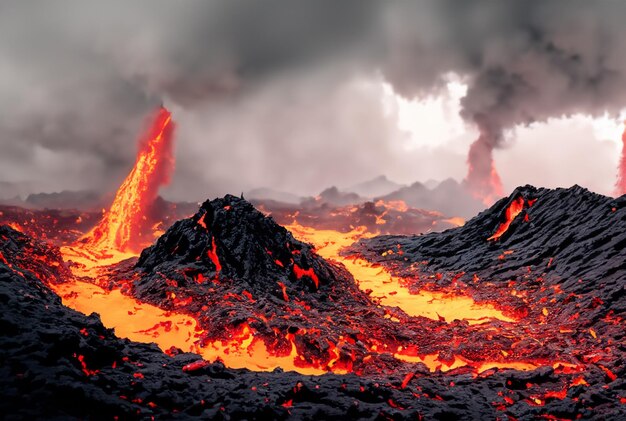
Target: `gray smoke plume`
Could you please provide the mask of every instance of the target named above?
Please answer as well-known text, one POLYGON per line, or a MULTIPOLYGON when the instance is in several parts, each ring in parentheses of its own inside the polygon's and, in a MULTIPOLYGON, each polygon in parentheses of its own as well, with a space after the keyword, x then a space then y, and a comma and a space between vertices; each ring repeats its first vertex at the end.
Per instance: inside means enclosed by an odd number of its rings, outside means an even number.
POLYGON ((617 1, 598 2, 549 0, 499 1, 484 0, 463 2, 445 1, 417 2, 411 6, 395 6, 392 28, 397 28, 391 43, 394 61, 388 61, 385 74, 407 98, 418 94, 435 85, 441 72, 452 71, 464 75, 470 89, 463 101, 463 115, 479 127, 481 135, 471 149, 484 151, 470 155, 468 183, 480 184, 476 187, 483 195, 488 194, 492 167, 491 151, 502 144, 502 131, 514 126, 579 113, 591 114, 616 113, 626 105, 626 28, 623 23, 626 16, 626 3, 617 1), (423 16, 411 26, 412 16, 423 16))
MULTIPOLYGON (((460 76, 469 86, 463 102, 463 116, 482 130, 470 165, 485 172, 492 168, 491 153, 503 144, 503 131, 517 125, 578 113, 592 114, 615 113, 626 105, 626 2, 569 0, 427 0, 412 2, 271 0, 267 1, 218 0, 212 1, 3 2, 0 6, 0 180, 23 181, 42 168, 53 170, 40 172, 41 188, 114 188, 134 159, 137 135, 146 116, 161 102, 174 109, 179 128, 176 196, 197 198, 211 192, 279 183, 282 188, 310 190, 332 181, 383 168, 397 166, 401 155, 387 138, 403 136, 383 115, 377 90, 359 87, 358 81, 384 77, 400 95, 411 98, 438 93, 450 71, 460 76), (311 166, 301 165, 310 156, 311 166)), ((480 181, 491 174, 477 174, 480 181)))

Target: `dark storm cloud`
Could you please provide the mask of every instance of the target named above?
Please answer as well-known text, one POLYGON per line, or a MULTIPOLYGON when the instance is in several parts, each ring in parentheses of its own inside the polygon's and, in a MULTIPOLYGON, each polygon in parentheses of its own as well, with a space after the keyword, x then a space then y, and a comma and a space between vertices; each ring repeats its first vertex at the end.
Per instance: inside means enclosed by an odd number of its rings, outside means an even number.
MULTIPOLYGON (((0 102, 0 145, 6 159, 17 158, 24 164, 21 172, 7 166, 0 170, 0 179, 51 178, 36 167, 33 156, 37 147, 61 156, 69 152, 95 159, 100 164, 88 174, 56 174, 56 188, 112 187, 133 159, 136 136, 146 115, 160 102, 179 104, 191 113, 204 101, 219 101, 246 94, 289 73, 304 73, 321 63, 341 56, 352 63, 372 44, 369 39, 378 15, 373 2, 362 1, 334 2, 287 2, 283 1, 249 2, 228 0, 176 2, 167 1, 105 2, 62 1, 58 2, 5 2, 0 5, 0 102)), ((350 71, 347 64, 326 73, 325 87, 330 90, 350 71)), ((197 135, 187 142, 208 141, 197 135)), ((203 169, 185 169, 181 174, 198 172, 203 169)))
POLYGON ((376 89, 354 89, 354 80, 382 75, 401 95, 411 98, 438 92, 448 71, 461 75, 470 87, 463 103, 463 116, 488 128, 490 141, 499 146, 501 131, 512 126, 578 112, 597 114, 619 110, 626 104, 625 1, 531 0, 493 1, 428 0, 409 2, 355 0, 347 1, 225 0, 221 1, 71 1, 43 2, 5 1, 0 6, 0 180, 41 180, 42 188, 112 188, 134 158, 136 136, 149 112, 162 101, 176 109, 179 124, 178 150, 179 160, 174 186, 178 196, 205 195, 226 185, 233 189, 251 187, 260 179, 281 187, 301 185, 303 190, 317 189, 334 177, 368 177, 367 170, 380 172, 393 167, 398 155, 387 139, 402 136, 382 114, 376 89), (301 179, 285 184, 287 161, 299 169, 301 179), (248 149, 254 152, 248 163, 242 157, 248 149), (58 171, 48 170, 47 161, 54 162, 58 171), (306 160, 303 149, 318 161, 306 160), (69 164, 60 172, 58 161, 69 164), (307 145, 294 136, 306 137, 307 145), (217 160, 234 159, 230 164, 217 160))
POLYGON ((159 2, 133 2, 129 8, 125 2, 119 3, 119 8, 127 15, 121 19, 110 15, 111 4, 107 3, 94 11, 93 5, 87 6, 89 16, 103 16, 116 24, 114 35, 108 34, 109 26, 103 25, 99 40, 100 50, 112 55, 117 65, 125 75, 148 90, 187 106, 192 106, 197 101, 251 88, 260 82, 273 79, 286 72, 306 72, 321 62, 340 59, 359 61, 376 48, 381 4, 370 0, 322 1, 298 1, 270 0, 255 2, 240 0, 223 0, 219 1, 159 2))
POLYGON ((463 2, 447 0, 392 5, 392 33, 390 45, 391 59, 382 64, 386 75, 403 94, 409 97, 422 93, 434 85, 444 71, 453 71, 465 76, 469 85, 468 93, 463 101, 464 115, 494 132, 520 124, 581 112, 595 114, 620 111, 626 103, 626 25, 626 2, 617 1, 549 0, 504 1, 482 0, 463 2), (411 28, 412 17, 421 14, 423 19, 411 28))

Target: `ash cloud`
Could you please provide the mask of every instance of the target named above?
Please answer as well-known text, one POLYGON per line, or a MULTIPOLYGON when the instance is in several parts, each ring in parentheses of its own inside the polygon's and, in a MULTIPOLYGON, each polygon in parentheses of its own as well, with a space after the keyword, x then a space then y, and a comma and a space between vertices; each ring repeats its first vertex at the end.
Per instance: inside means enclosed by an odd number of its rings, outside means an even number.
POLYGON ((400 92, 409 97, 423 92, 435 84, 443 71, 454 71, 466 77, 469 89, 463 103, 465 116, 480 123, 485 122, 493 133, 513 126, 581 112, 595 114, 623 109, 626 99, 626 91, 623 87, 626 73, 626 28, 623 24, 626 14, 626 2, 596 2, 551 0, 543 1, 533 0, 501 2, 485 0, 464 2, 444 1, 414 3, 410 13, 401 5, 394 10, 396 33, 391 49, 403 61, 390 63, 385 73, 400 92), (412 18, 427 9, 422 23, 412 34, 404 31, 412 18))
POLYGON ((79 188, 113 189, 134 159, 137 135, 146 117, 161 101, 172 108, 179 125, 177 169, 170 196, 193 198, 264 185, 308 193, 336 183, 350 184, 384 172, 392 175, 399 165, 413 165, 400 145, 403 135, 383 113, 376 89, 359 87, 359 81, 383 77, 403 96, 410 98, 438 93, 449 71, 460 75, 469 86, 462 112, 467 121, 487 129, 490 148, 503 146, 503 131, 513 126, 581 112, 594 115, 621 110, 626 103, 626 26, 626 3, 570 0, 458 1, 446 0, 410 2, 270 0, 259 2, 225 0, 208 2, 112 1, 98 4, 75 1, 47 2, 3 2, 0 6, 0 143, 0 179, 8 181, 32 181, 42 189, 79 188))

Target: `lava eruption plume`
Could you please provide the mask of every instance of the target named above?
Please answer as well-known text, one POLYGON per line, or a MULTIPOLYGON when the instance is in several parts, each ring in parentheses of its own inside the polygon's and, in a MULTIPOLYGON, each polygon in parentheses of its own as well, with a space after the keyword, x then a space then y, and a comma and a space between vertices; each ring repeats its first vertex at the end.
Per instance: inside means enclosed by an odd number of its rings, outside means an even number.
POLYGON ((118 190, 112 205, 99 224, 83 237, 85 244, 96 250, 139 251, 144 243, 141 238, 146 226, 146 212, 157 196, 159 187, 169 181, 169 176, 174 164, 172 149, 174 125, 171 119, 171 113, 162 106, 156 113, 153 121, 140 141, 140 146, 135 165, 118 190))
POLYGON ((524 207, 524 197, 517 197, 507 208, 505 212, 505 221, 502 222, 494 234, 487 239, 489 240, 496 240, 500 238, 508 229, 515 218, 523 211, 524 207))
POLYGON ((618 171, 618 177, 616 187, 616 194, 619 196, 626 194, 626 121, 624 121, 624 131, 622 135, 622 143, 623 141, 622 152, 618 171))
POLYGON ((481 135, 470 147, 468 154, 468 173, 465 180, 466 185, 474 196, 483 201, 488 207, 503 195, 503 189, 501 181, 493 161, 493 154, 494 142, 490 140, 493 138, 487 131, 481 130, 481 135))

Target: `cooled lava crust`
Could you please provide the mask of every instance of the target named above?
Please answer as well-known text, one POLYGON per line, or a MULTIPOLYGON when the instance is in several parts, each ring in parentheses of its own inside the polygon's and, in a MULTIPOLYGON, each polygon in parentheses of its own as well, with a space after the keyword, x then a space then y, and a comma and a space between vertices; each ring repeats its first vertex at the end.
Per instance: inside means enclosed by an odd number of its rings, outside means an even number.
MULTIPOLYGON (((440 361, 452 363, 457 356, 475 365, 485 362, 525 362, 531 360, 550 365, 558 361, 572 362, 569 356, 559 354, 558 350, 535 345, 513 349, 515 343, 527 336, 516 325, 495 321, 489 323, 493 329, 502 330, 503 335, 495 335, 483 325, 472 326, 462 319, 451 322, 409 316, 400 309, 380 306, 358 288, 352 275, 341 265, 325 260, 316 254, 310 245, 296 240, 289 232, 261 213, 245 200, 232 196, 204 203, 196 215, 176 223, 151 247, 143 251, 134 268, 128 269, 126 263, 116 268, 111 286, 125 288, 135 297, 165 309, 183 312, 195 317, 204 331, 204 343, 234 338, 243 326, 248 326, 270 351, 287 356, 294 342, 299 356, 298 366, 331 370, 339 369, 365 375, 377 375, 401 371, 426 369, 422 364, 410 364, 391 357, 398 349, 411 350, 422 356, 436 354, 440 361)), ((519 303, 503 308, 513 315, 520 314, 519 303)), ((491 291, 490 301, 494 300, 503 291, 491 291)))
POLYGON ((379 306, 356 287, 350 274, 340 265, 322 260, 313 250, 240 199, 231 196, 205 203, 194 217, 178 222, 152 247, 144 251, 135 265, 127 263, 116 268, 110 286, 126 285, 127 292, 165 308, 174 308, 195 315, 211 340, 242 323, 248 323, 268 345, 281 349, 284 334, 292 334, 303 356, 319 364, 328 364, 328 342, 351 337, 341 346, 342 364, 361 374, 306 376, 291 372, 260 373, 228 369, 218 362, 193 371, 182 371, 184 365, 200 360, 195 354, 165 355, 155 346, 118 339, 101 324, 97 315, 85 316, 67 308, 45 284, 69 277, 57 249, 5 227, 0 227, 0 391, 0 411, 6 419, 69 418, 128 418, 325 419, 340 417, 372 419, 622 419, 626 418, 625 347, 624 343, 626 212, 624 198, 614 200, 579 189, 546 190, 524 187, 458 229, 417 237, 388 236, 361 242, 352 250, 407 276, 407 284, 416 289, 454 289, 486 302, 498 301, 498 307, 520 318, 518 323, 491 322, 488 329, 461 321, 447 323, 406 316, 403 312, 379 306), (425 350, 461 356, 476 362, 506 353, 508 360, 539 358, 577 363, 581 368, 569 371, 548 366, 527 372, 496 369, 477 375, 468 368, 430 374, 422 364, 401 364, 382 352, 371 357, 371 341, 416 345, 425 350), (487 240, 506 223, 507 209, 522 197, 522 209, 499 238, 487 240), (391 312, 400 321, 394 322, 383 316, 391 312))
MULTIPOLYGON (((417 236, 383 236, 361 241, 353 246, 349 252, 363 254, 368 260, 379 263, 400 276, 406 275, 407 285, 414 290, 458 289, 470 294, 478 301, 490 299, 497 290, 501 306, 518 308, 521 316, 520 324, 526 327, 529 340, 516 345, 530 349, 538 346, 572 356, 584 366, 583 378, 600 370, 606 374, 597 384, 589 382, 592 388, 602 387, 606 396, 611 396, 620 411, 624 410, 626 390, 626 207, 626 195, 616 199, 592 193, 579 186, 554 190, 525 186, 515 190, 512 194, 468 222, 465 226, 440 233, 417 236), (509 218, 515 208, 519 211, 516 217, 509 218)), ((568 397, 583 399, 569 390, 568 397)))

